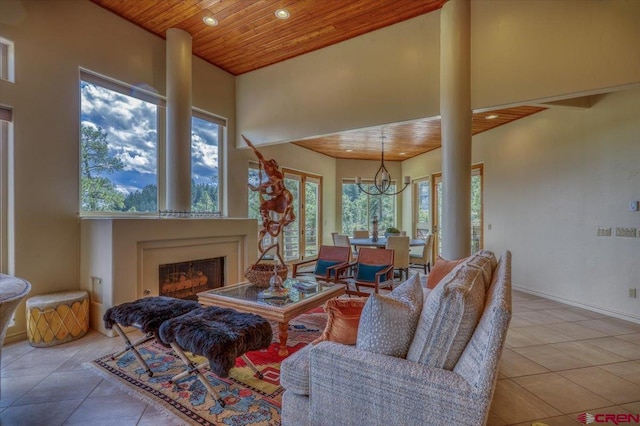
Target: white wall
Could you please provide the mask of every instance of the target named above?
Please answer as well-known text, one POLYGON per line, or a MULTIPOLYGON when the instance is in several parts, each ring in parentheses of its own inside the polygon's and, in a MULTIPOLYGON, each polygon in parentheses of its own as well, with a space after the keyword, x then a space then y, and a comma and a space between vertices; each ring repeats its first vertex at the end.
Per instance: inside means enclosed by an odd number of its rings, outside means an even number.
MULTIPOLYGON (((499 253, 508 248, 513 254, 513 283, 515 287, 640 322, 640 299, 628 298, 628 288, 640 288, 640 238, 615 237, 615 226, 640 228, 640 212, 628 212, 628 202, 640 199, 640 88, 599 95, 590 109, 553 108, 473 137, 473 163, 484 162, 484 247, 499 253), (612 227, 612 237, 596 237, 596 229, 600 226, 612 227)), ((413 176, 428 175, 441 171, 441 149, 404 162, 404 172, 413 176)))

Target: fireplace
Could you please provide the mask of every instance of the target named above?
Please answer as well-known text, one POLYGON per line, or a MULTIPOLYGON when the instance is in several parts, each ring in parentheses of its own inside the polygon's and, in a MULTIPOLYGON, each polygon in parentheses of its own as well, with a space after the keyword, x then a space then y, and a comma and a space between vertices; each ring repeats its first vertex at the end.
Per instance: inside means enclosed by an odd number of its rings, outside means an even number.
POLYGON ((211 278, 201 265, 191 267, 196 271, 200 270, 207 278, 208 286, 212 281, 223 286, 245 281, 244 272, 257 258, 257 247, 258 227, 255 219, 210 218, 121 218, 83 218, 81 222, 81 287, 91 293, 91 327, 111 336, 111 330, 105 330, 102 318, 108 308, 144 297, 160 295, 160 266, 184 262, 188 264, 193 261, 221 258, 219 278, 211 278))
POLYGON ((215 258, 203 259, 159 265, 158 276, 159 274, 159 292, 161 296, 165 296, 183 299, 193 300, 197 300, 197 293, 208 290, 224 286, 224 257, 217 257, 215 258))

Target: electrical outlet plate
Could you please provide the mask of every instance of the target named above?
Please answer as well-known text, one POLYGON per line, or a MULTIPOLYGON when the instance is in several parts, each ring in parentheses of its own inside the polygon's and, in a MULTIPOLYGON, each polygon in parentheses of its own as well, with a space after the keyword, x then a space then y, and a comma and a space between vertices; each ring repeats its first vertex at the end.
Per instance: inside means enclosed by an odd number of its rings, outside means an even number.
POLYGON ((635 298, 637 297, 637 293, 635 288, 629 288, 628 290, 628 294, 630 298, 635 298))
POLYGON ((611 228, 609 227, 597 227, 596 234, 598 236, 611 236, 611 228))

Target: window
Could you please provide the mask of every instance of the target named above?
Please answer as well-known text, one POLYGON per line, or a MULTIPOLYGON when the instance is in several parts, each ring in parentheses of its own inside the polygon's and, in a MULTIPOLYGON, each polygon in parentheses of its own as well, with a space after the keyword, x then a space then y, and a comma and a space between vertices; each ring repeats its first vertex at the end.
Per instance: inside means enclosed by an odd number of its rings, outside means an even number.
POLYGON ((428 178, 423 178, 414 182, 414 215, 417 219, 416 228, 414 234, 418 236, 417 229, 426 230, 431 230, 431 197, 430 182, 428 178))
MULTIPOLYGON (((483 202, 482 198, 483 188, 483 164, 472 165, 471 175, 471 254, 475 253, 483 248, 483 202)), ((440 225, 442 221, 442 173, 433 174, 434 205, 436 210, 433 218, 434 232, 434 246, 435 254, 440 255, 442 251, 442 230, 440 225)))
POLYGON ((159 107, 162 100, 151 95, 135 97, 136 91, 127 86, 101 79, 90 74, 81 73, 81 143, 80 152, 81 212, 154 212, 158 211, 157 188, 157 162, 159 107))
POLYGON ((14 71, 14 43, 4 38, 0 37, 0 79, 6 80, 10 82, 15 82, 14 71))
POLYGON ((12 119, 13 115, 11 109, 0 106, 0 273, 7 274, 11 272, 12 267, 10 267, 11 259, 10 249, 11 231, 13 228, 13 213, 11 208, 12 200, 12 159, 13 158, 11 138, 12 138, 12 119))
POLYGON ((192 202, 192 212, 216 212, 220 210, 219 197, 219 143, 222 133, 222 126, 214 122, 215 118, 201 113, 196 116, 195 111, 192 120, 192 202))
MULTIPOLYGON (((319 238, 322 234, 321 224, 322 220, 322 177, 298 171, 283 168, 285 186, 291 193, 293 197, 293 209, 296 217, 294 221, 285 227, 280 235, 283 259, 287 261, 293 261, 317 255, 320 243, 319 238), (305 200, 301 204, 300 200, 305 200), (300 224, 305 224, 301 228, 300 224)), ((260 206, 259 195, 256 191, 248 190, 248 217, 258 219, 258 224, 261 229, 262 221, 259 210, 260 206)), ((265 174, 260 175, 258 163, 250 162, 249 166, 248 181, 250 185, 257 186, 267 180, 265 174)), ((263 243, 264 248, 276 242, 267 235, 263 243)))
MULTIPOLYGON (((377 215, 379 224, 378 226, 379 234, 383 235, 387 227, 396 227, 395 210, 396 212, 396 196, 371 196, 361 191, 353 181, 344 181, 342 187, 342 233, 348 235, 352 235, 354 230, 367 229, 371 234, 373 216, 377 215)), ((372 190, 373 183, 362 182, 362 185, 368 190, 372 190)), ((395 191, 395 184, 392 184, 392 190, 395 191)))
MULTIPOLYGON (((120 212, 155 213, 165 204, 158 197, 159 192, 164 194, 164 183, 157 178, 164 174, 164 161, 158 162, 159 152, 164 145, 164 131, 158 127, 164 123, 165 111, 165 100, 160 96, 144 89, 134 87, 81 70, 80 74, 81 104, 81 177, 80 212, 120 212)), ((194 109, 192 113, 191 134, 191 211, 196 212, 220 212, 220 148, 226 124, 225 120, 204 111, 194 109)))

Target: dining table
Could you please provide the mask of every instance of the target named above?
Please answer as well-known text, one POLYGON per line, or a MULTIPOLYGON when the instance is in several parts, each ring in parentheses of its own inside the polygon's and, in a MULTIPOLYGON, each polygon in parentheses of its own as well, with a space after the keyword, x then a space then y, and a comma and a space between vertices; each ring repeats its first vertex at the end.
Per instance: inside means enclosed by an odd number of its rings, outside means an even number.
MULTIPOLYGON (((350 239, 350 243, 355 247, 365 247, 386 248, 386 237, 381 237, 374 241, 370 238, 354 238, 350 239)), ((410 239, 409 244, 412 247, 425 245, 425 240, 421 239, 410 239)))

